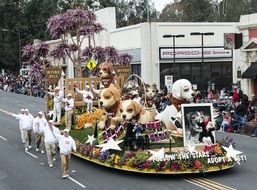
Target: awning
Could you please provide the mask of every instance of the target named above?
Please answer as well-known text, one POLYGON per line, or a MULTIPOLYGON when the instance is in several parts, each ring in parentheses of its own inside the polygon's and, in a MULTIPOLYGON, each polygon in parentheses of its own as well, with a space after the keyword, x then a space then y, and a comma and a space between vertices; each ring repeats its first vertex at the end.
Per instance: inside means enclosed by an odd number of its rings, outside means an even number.
POLYGON ((255 62, 251 63, 251 64, 242 75, 242 78, 246 78, 255 79, 257 75, 257 62, 255 62))

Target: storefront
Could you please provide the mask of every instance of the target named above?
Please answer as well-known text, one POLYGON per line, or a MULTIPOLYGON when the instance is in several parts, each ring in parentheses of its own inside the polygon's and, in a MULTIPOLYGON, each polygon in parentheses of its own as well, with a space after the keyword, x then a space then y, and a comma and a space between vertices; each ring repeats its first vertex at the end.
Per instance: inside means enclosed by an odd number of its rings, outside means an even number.
POLYGON ((233 61, 232 59, 233 55, 232 50, 226 50, 222 47, 204 47, 204 51, 203 62, 202 61, 202 52, 201 48, 195 47, 180 47, 175 49, 175 55, 175 57, 173 53, 174 49, 167 47, 159 47, 160 71, 160 87, 163 88, 165 83, 165 76, 169 75, 173 76, 175 80, 182 78, 188 79, 198 90, 207 90, 207 88, 214 90, 219 90, 224 87, 227 89, 231 88, 232 80, 232 65, 233 61), (174 56, 176 61, 174 63, 174 56), (175 70, 175 75, 173 74, 175 70))

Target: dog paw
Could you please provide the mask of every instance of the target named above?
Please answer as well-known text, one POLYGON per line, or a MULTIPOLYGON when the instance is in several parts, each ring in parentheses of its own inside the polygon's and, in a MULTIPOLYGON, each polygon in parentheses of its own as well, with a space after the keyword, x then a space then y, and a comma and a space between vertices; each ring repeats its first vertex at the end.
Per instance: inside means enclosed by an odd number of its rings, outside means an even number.
POLYGON ((100 121, 99 123, 99 127, 100 129, 104 129, 105 125, 105 122, 100 121))

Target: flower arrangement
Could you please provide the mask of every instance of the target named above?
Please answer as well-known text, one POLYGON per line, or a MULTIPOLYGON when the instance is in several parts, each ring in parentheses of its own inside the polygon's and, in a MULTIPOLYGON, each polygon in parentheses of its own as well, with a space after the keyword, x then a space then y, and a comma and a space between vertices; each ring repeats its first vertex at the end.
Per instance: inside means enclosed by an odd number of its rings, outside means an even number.
MULTIPOLYGON (((208 163, 206 157, 196 158, 191 157, 188 159, 181 159, 177 158, 173 160, 163 160, 159 161, 155 160, 149 160, 150 154, 147 152, 125 152, 121 155, 116 154, 111 151, 105 151, 101 152, 101 150, 97 147, 92 146, 88 144, 84 144, 77 142, 78 150, 82 156, 97 160, 103 164, 108 165, 112 167, 127 168, 140 171, 145 170, 143 171, 148 171, 163 172, 167 171, 174 172, 181 172, 189 170, 192 172, 198 171, 203 172, 208 171, 208 169, 214 166, 217 166, 221 168, 226 165, 231 165, 234 163, 208 163)), ((224 156, 224 151, 219 144, 214 145, 206 146, 204 148, 204 152, 209 153, 210 157, 217 157, 224 156)), ((175 154, 170 152, 167 154, 175 154)))
POLYGON ((208 152, 209 154, 218 156, 222 156, 224 155, 221 147, 220 144, 216 144, 214 145, 206 145, 204 148, 204 152, 208 152))

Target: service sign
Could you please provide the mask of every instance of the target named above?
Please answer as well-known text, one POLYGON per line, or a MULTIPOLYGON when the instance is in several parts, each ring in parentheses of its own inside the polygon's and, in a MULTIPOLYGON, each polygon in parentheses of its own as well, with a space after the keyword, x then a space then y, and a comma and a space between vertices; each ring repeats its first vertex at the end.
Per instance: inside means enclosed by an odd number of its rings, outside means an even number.
POLYGON ((58 81, 60 79, 62 70, 59 68, 50 68, 46 69, 46 78, 48 82, 52 84, 56 84, 58 81))
MULTIPOLYGON (((175 51, 175 59, 201 59, 202 57, 202 49, 200 48, 176 48, 175 51)), ((204 55, 203 53, 204 58, 232 58, 232 50, 228 49, 226 49, 219 47, 221 48, 204 48, 204 55)), ((159 52, 160 54, 160 59, 163 60, 173 60, 174 56, 174 52, 173 48, 160 48, 159 52)))

